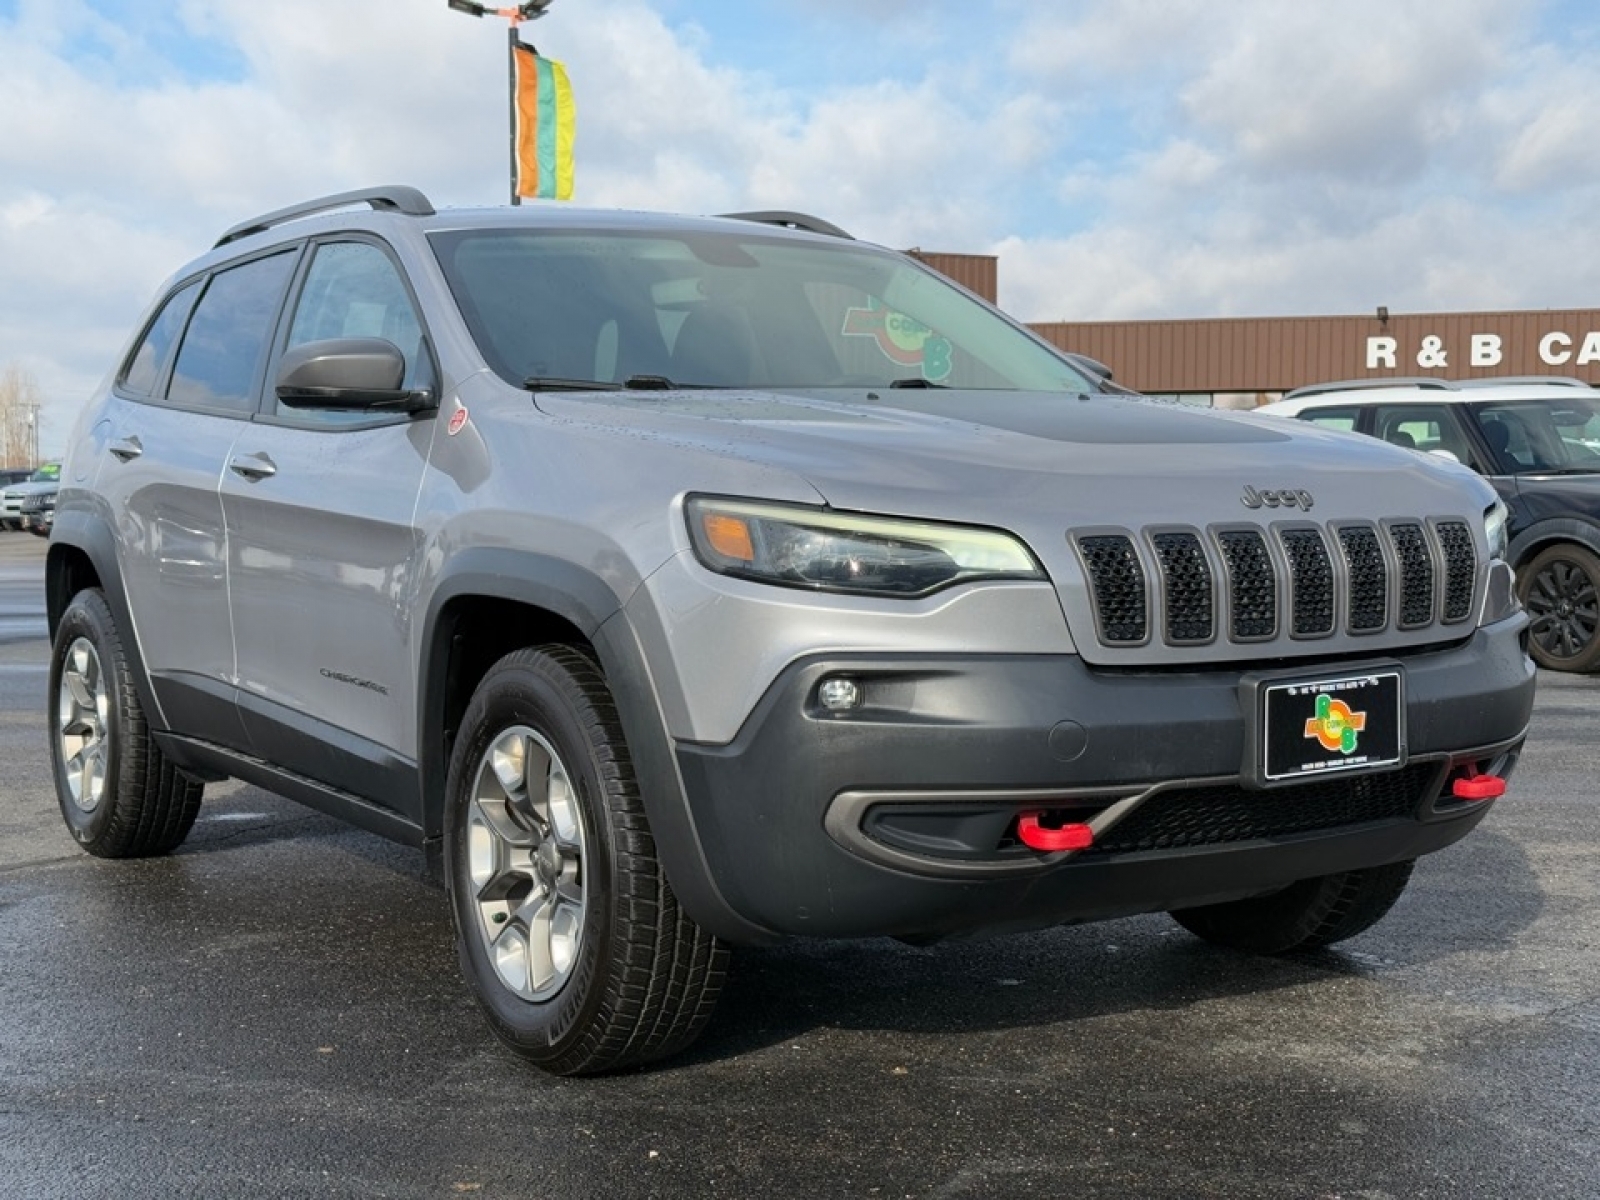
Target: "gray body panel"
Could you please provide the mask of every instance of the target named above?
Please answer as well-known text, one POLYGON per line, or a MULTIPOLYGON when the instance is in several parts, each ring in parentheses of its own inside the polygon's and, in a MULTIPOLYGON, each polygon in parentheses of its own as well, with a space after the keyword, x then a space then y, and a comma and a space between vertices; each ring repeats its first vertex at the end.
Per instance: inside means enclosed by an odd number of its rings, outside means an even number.
POLYGON ((228 571, 237 647, 237 682, 243 694, 298 713, 415 759, 415 675, 397 649, 411 644, 412 597, 420 567, 420 546, 412 521, 434 423, 425 421, 358 430, 312 430, 254 422, 233 456, 265 455, 276 468, 270 477, 249 478, 229 469, 222 476, 222 503, 228 531, 228 571), (339 503, 329 504, 329 487, 338 479, 339 503))

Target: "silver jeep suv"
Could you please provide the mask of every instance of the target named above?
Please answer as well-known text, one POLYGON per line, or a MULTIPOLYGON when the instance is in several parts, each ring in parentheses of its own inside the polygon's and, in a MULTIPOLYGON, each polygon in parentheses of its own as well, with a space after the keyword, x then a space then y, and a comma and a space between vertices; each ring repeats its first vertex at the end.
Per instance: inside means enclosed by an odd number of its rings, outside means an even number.
POLYGON ((1116 396, 1026 329, 914 262, 792 213, 692 219, 539 207, 438 213, 418 191, 396 187, 331 197, 241 223, 163 287, 104 390, 85 407, 64 468, 48 562, 51 745, 62 814, 85 849, 109 857, 166 853, 185 839, 208 781, 237 776, 426 851, 443 871, 466 977, 500 1038, 554 1073, 595 1072, 662 1058, 688 1045, 709 1019, 729 946, 795 936, 917 938, 1166 911, 1203 939, 1270 954, 1358 934, 1395 903, 1417 857, 1463 838, 1502 792, 1525 736, 1535 681, 1504 549, 1504 510, 1489 485, 1453 463, 1282 421, 1182 410, 1116 396))

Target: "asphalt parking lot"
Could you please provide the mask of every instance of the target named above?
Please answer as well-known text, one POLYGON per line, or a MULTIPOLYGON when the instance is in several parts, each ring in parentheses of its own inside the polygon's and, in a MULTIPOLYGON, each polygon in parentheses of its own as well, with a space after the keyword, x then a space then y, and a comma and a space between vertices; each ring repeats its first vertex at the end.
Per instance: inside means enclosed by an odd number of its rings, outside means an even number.
POLYGON ((1596 808, 1600 680, 1543 675, 1533 734, 1510 794, 1469 840, 1424 862, 1388 920, 1336 950, 1289 960, 1259 960, 1206 948, 1161 916, 915 949, 898 943, 798 944, 738 955, 721 1010, 692 1053, 652 1072, 584 1081, 549 1080, 502 1052, 479 1017, 456 968, 443 894, 423 876, 421 856, 237 783, 213 788, 190 841, 169 859, 111 864, 80 854, 57 817, 46 756, 42 541, 9 532, 0 547, 0 1197, 971 1197, 1334 1198, 1600 1197, 1600 815, 1596 808))

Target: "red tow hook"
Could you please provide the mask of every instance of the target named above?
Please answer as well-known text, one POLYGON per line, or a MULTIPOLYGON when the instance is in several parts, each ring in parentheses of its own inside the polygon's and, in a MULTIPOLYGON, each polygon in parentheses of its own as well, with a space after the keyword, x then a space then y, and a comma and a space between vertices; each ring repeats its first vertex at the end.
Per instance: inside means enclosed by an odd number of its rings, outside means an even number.
POLYGON ((1018 837, 1027 846, 1035 850, 1047 852, 1084 850, 1093 845, 1094 835, 1090 825, 1082 823, 1070 823, 1057 828, 1044 827, 1040 822, 1040 813, 1022 813, 1018 820, 1018 837))
POLYGON ((1503 778, 1492 775, 1481 774, 1454 780, 1451 793, 1458 799, 1469 801, 1480 801, 1501 798, 1506 792, 1506 782, 1503 778))

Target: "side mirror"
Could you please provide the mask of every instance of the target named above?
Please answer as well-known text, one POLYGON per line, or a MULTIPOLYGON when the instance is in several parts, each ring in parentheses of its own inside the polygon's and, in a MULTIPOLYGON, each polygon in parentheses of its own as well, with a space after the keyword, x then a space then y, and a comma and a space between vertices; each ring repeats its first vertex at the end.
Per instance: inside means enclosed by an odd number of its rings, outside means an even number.
POLYGON ((286 352, 280 361, 274 387, 279 400, 289 407, 319 410, 359 410, 417 412, 434 407, 434 399, 430 391, 404 389, 405 359, 396 345, 380 338, 342 338, 305 343, 286 352))

